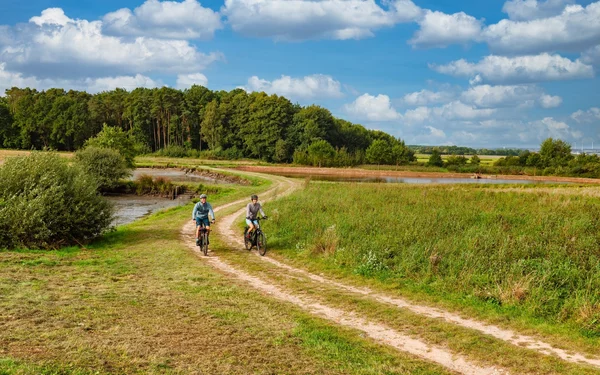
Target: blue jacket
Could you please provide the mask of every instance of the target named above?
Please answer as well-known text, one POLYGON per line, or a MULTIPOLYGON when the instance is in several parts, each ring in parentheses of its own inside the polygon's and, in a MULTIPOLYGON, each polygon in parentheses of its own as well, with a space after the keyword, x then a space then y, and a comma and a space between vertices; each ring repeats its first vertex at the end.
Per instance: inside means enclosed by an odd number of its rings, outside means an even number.
POLYGON ((211 205, 207 201, 204 205, 200 202, 198 202, 194 207, 192 215, 192 219, 201 218, 207 218, 209 214, 210 214, 213 220, 215 220, 215 215, 211 205))

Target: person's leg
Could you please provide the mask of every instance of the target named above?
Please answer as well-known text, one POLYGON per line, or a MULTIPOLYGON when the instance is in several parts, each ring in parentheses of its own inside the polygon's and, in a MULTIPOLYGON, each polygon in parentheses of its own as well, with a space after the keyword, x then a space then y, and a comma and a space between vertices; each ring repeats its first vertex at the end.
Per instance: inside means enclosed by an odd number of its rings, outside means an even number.
POLYGON ((209 241, 210 230, 211 232, 210 226, 210 222, 207 223, 209 224, 205 226, 207 233, 207 244, 211 243, 209 241))
POLYGON ((251 223, 252 224, 250 232, 250 238, 255 232, 255 231, 258 227, 258 221, 254 220, 252 220, 251 223))
POLYGON ((199 237, 201 225, 200 221, 197 217, 196 219, 196 226, 195 235, 196 243, 197 245, 199 241, 199 237))
POLYGON ((252 229, 253 231, 254 226, 251 220, 247 219, 246 218, 246 223, 248 227, 248 229, 246 233, 247 238, 250 238, 251 234, 252 229))

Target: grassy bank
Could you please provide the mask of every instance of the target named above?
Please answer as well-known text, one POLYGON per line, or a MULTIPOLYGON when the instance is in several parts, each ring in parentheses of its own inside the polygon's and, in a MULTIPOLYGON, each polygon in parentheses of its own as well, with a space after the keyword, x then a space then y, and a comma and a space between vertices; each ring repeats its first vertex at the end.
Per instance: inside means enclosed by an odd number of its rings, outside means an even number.
MULTIPOLYGON (((0 374, 361 374, 450 374, 438 367, 371 343, 355 332, 338 328, 288 305, 280 303, 222 275, 194 255, 180 239, 180 228, 190 219, 190 206, 168 210, 124 227, 84 249, 70 248, 49 252, 29 250, 0 252, 0 374)), ((238 187, 226 195, 211 195, 211 203, 217 205, 239 198, 246 198, 257 187, 238 187)), ((215 243, 214 252, 226 252, 215 243)))
POLYGON ((487 188, 463 186, 400 186, 396 185, 312 183, 303 191, 268 205, 272 220, 266 226, 273 244, 285 256, 307 262, 315 267, 358 277, 377 279, 391 287, 429 296, 456 305, 471 306, 493 315, 517 317, 532 324, 564 327, 565 333, 574 327, 573 335, 597 343, 600 332, 600 237, 597 230, 600 219, 600 198, 586 196, 493 191, 487 188))

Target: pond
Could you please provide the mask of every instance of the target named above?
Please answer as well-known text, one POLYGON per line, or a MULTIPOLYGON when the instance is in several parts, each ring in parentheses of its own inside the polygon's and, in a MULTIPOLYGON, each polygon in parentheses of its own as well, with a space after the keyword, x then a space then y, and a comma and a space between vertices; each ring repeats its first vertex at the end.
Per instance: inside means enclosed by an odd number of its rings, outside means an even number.
POLYGON ((309 177, 313 180, 320 181, 347 182, 360 182, 383 183, 396 183, 419 184, 564 184, 569 182, 546 181, 519 179, 487 178, 440 178, 418 177, 401 177, 389 176, 367 177, 355 177, 332 175, 309 175, 287 174, 279 174, 286 177, 304 178, 309 177))
MULTIPOLYGON (((114 204, 115 208, 115 217, 112 224, 116 226, 127 224, 161 210, 168 208, 187 204, 190 200, 190 195, 184 194, 173 200, 166 198, 150 196, 123 195, 121 196, 107 196, 106 198, 114 204)), ((215 177, 224 177, 218 174, 210 176, 188 173, 184 170, 173 168, 138 168, 134 170, 130 179, 135 180, 140 176, 145 174, 153 177, 153 178, 162 177, 173 182, 189 182, 196 183, 211 184, 215 183, 222 184, 233 183, 222 178, 215 177)))
MULTIPOLYGON (((126 195, 124 196, 106 196, 107 199, 115 205, 115 216, 112 225, 117 226, 127 224, 161 210, 172 207, 184 205, 190 202, 190 195, 181 195, 176 199, 173 200, 159 197, 145 196, 126 195)), ((190 218, 191 216, 191 208, 190 210, 190 218)))
POLYGON ((165 178, 173 182, 182 182, 205 183, 226 183, 225 181, 221 181, 211 177, 191 173, 187 173, 183 170, 179 169, 169 168, 164 169, 158 168, 138 168, 134 170, 130 179, 134 180, 143 175, 148 175, 154 178, 161 177, 165 178))

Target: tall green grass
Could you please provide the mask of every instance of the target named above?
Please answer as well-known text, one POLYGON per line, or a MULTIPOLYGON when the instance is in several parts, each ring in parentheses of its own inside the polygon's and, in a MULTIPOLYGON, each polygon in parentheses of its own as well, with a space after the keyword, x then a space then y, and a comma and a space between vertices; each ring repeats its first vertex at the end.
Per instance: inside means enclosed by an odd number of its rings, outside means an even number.
POLYGON ((367 277, 378 277, 389 282, 457 299, 474 299, 501 310, 505 309, 549 322, 567 322, 577 327, 584 336, 600 337, 600 199, 591 197, 510 192, 496 192, 476 187, 456 186, 409 186, 366 184, 317 184, 308 185, 303 191, 268 205, 272 220, 266 229, 277 246, 287 248, 287 255, 321 260, 329 265, 367 277))

